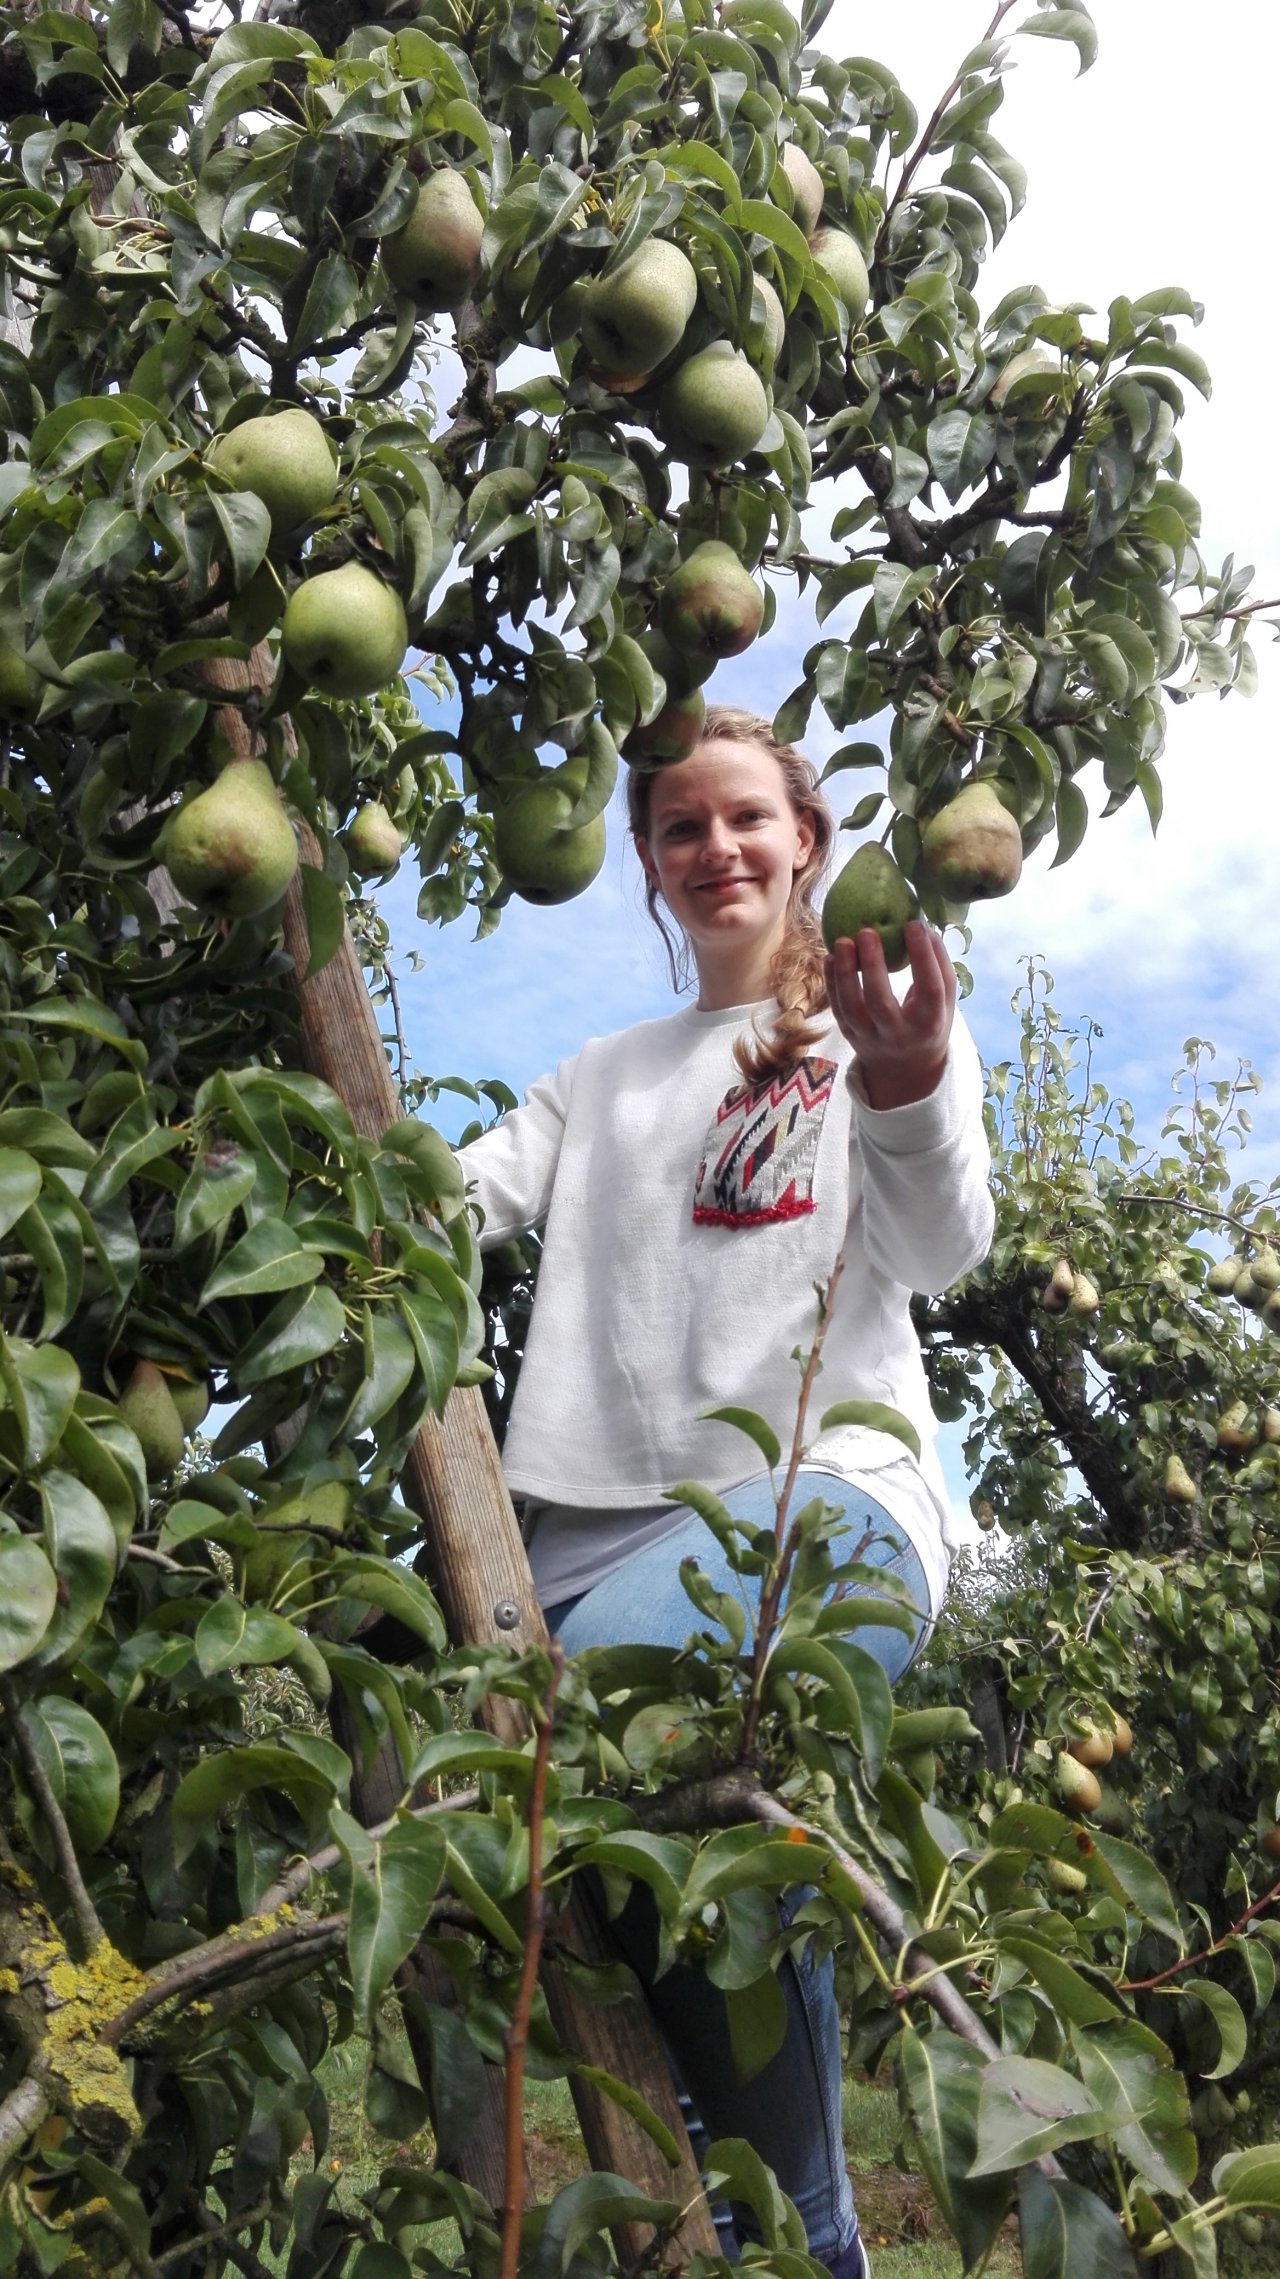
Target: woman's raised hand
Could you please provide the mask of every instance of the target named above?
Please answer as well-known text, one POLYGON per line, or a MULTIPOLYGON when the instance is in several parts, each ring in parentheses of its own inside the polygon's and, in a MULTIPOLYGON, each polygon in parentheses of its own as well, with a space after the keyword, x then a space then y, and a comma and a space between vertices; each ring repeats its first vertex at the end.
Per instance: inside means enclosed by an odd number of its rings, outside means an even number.
POLYGON ((828 997, 836 1023, 856 1053, 867 1099, 874 1109, 894 1108, 925 1097, 935 1089, 943 1072, 957 996, 957 976, 941 936, 922 920, 911 920, 903 929, 913 979, 901 1002, 893 993, 880 936, 871 928, 860 929, 856 938, 840 938, 827 958, 825 968, 828 997))

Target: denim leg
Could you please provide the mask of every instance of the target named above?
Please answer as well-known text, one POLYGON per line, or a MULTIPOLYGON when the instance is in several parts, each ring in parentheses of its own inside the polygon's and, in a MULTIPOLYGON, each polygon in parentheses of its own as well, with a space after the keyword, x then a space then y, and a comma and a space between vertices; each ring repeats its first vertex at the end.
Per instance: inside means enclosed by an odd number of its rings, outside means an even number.
MULTIPOLYGON (((857 2233, 857 2220, 843 2153, 841 2130, 842 2046, 831 1959, 815 1965, 810 1948, 785 1956, 777 1972, 788 2014, 781 2049, 747 2084, 737 2081, 723 1995, 697 1964, 678 1962, 656 1980, 659 1920, 649 1888, 636 1884, 611 1929, 648 1992, 649 2000, 705 2134, 693 2144, 701 2166, 707 2139, 741 2135, 766 2159, 803 2220, 811 2253, 828 2264, 848 2252, 857 2233)), ((784 1924, 806 1895, 800 1888, 780 1904, 784 1924)))

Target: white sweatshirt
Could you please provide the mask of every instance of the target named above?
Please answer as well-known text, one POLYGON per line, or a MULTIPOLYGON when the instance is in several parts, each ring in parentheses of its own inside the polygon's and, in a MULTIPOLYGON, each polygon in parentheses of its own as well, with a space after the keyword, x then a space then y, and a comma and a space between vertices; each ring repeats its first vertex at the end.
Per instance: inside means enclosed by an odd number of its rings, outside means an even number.
MULTIPOLYGON (((846 1429, 813 1447, 813 1456, 850 1477, 883 1474, 882 1501, 896 1476, 902 1517, 939 1595, 948 1563, 948 1510, 921 1356, 908 1309, 910 1292, 943 1292, 986 1254, 993 1224, 980 1062, 967 1029, 957 1016, 944 1075, 929 1098, 890 1110, 872 1110, 861 1091, 853 1052, 834 1025, 792 1077, 748 1094, 731 1052, 735 1037, 776 1010, 769 1002, 708 1012, 690 1008, 586 1044, 462 1154, 471 1198, 482 1210, 484 1248, 537 1224, 545 1227, 536 1303, 506 1441, 503 1466, 513 1494, 590 1515, 634 1512, 647 1541, 664 1491, 685 1478, 722 1490, 759 1470, 761 1459, 740 1432, 701 1413, 730 1403, 759 1411, 789 1447, 800 1382, 794 1351, 808 1352, 816 1324, 815 1285, 824 1285, 842 1248, 845 1262, 810 1415, 811 1442, 822 1411, 842 1399, 883 1400, 910 1417, 924 1449, 918 1470, 894 1437, 846 1429)), ((617 1529, 595 1563, 586 1544, 571 1586, 582 1590, 620 1562, 617 1529)), ((564 1560, 545 1602, 564 1594, 564 1560)))

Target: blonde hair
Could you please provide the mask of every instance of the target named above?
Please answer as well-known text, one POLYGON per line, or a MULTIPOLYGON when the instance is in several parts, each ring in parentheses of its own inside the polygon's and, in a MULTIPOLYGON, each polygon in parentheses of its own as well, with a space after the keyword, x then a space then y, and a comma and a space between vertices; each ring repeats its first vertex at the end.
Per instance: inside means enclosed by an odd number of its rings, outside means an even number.
MULTIPOLYGON (((755 1086, 788 1074, 823 1037, 827 1024, 810 1026, 828 1007, 824 974, 825 947, 813 898, 828 863, 836 832, 835 820, 821 790, 815 767, 791 745, 776 740, 769 720, 734 706, 709 706, 699 744, 723 741, 755 746, 777 761, 793 816, 810 818, 814 841, 807 860, 794 874, 782 940, 770 967, 769 986, 780 1010, 767 1032, 753 1024, 752 1034, 735 1043, 735 1059, 746 1081, 755 1086)), ((688 937, 661 913, 658 884, 646 873, 645 905, 663 940, 675 989, 686 988, 693 977, 688 937)), ((628 816, 633 839, 650 838, 652 785, 660 769, 632 767, 627 776, 628 816)))

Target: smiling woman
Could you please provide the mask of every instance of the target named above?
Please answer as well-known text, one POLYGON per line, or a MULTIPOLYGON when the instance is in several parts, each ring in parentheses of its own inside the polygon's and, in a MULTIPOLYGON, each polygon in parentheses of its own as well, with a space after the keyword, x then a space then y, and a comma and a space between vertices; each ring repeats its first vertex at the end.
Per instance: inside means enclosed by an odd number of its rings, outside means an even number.
MULTIPOLYGON (((750 712, 711 707, 699 745, 685 761, 630 773, 629 810, 652 917, 697 976, 697 1001, 677 1013, 589 1043, 463 1153, 486 1248, 536 1223, 545 1229, 536 1303, 503 1457, 510 1487, 523 1502, 533 1575, 550 1622, 568 1651, 621 1641, 680 1645, 693 1622, 679 1567, 687 1553, 706 1566, 717 1547, 667 1489, 696 1476, 752 1514, 772 1501, 767 1479, 743 1480, 739 1435, 713 1412, 742 1404, 786 1428, 795 1407, 793 1351, 812 1342, 814 1294, 844 1264, 825 1327, 824 1378, 834 1397, 896 1407, 918 1436, 919 1460, 888 1432, 846 1425, 808 1450, 805 1485, 843 1513, 848 1555, 892 1569, 915 1602, 909 1637, 889 1628, 860 1631, 892 1682, 910 1665, 939 1611, 949 1569, 946 1504, 909 1300, 912 1290, 944 1290, 984 1254, 992 1228, 979 1059, 955 1008, 955 977, 939 937, 918 921, 907 927, 912 980, 901 1002, 891 988, 879 936, 868 930, 826 952, 814 905, 834 831, 813 767, 750 712)), ((844 2279, 867 2270, 840 2146, 840 2037, 830 1969, 788 1956, 779 1973, 789 2020, 781 2049, 749 2083, 735 2077, 723 1996, 695 1966, 664 1973, 655 1999, 701 2118, 716 2135, 745 2136, 771 2165, 804 2218, 811 2250, 844 2279)), ((654 1975, 655 1925, 642 1897, 629 1906, 620 1932, 641 1975, 654 1975)))

